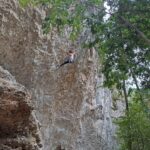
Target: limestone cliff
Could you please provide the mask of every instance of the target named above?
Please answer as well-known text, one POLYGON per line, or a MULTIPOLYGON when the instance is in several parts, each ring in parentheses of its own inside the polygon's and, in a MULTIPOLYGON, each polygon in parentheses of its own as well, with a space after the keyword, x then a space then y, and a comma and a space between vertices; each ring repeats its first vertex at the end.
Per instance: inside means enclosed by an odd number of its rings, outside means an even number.
MULTIPOLYGON (((76 44, 73 48, 79 52, 82 56, 73 64, 68 64, 57 70, 56 69, 57 64, 61 63, 65 54, 62 48, 67 51, 68 49, 72 48, 71 42, 67 38, 67 32, 64 36, 57 34, 57 31, 53 31, 48 35, 43 35, 41 27, 42 23, 42 20, 45 16, 44 8, 25 8, 27 9, 20 8, 17 0, 0 0, 0 65, 11 73, 15 77, 16 81, 24 86, 30 92, 32 96, 31 100, 34 107, 34 112, 39 122, 42 139, 43 150, 111 150, 116 149, 115 128, 112 122, 112 109, 111 111, 112 104, 110 91, 103 88, 97 88, 102 82, 102 77, 99 77, 98 68, 98 56, 94 49, 81 50, 76 44)), ((24 126, 29 126, 29 117, 31 114, 30 105, 28 106, 23 100, 21 103, 23 108, 17 115, 23 116, 22 120, 19 118, 22 123, 20 128, 24 129, 24 126)), ((10 128, 15 135, 19 134, 16 130, 12 116, 10 115, 8 120, 10 128)), ((0 114, 0 128, 5 127, 1 122, 7 123, 7 117, 5 121, 3 114, 0 114)), ((17 97, 13 96, 11 99, 17 103, 17 97)), ((0 113, 3 113, 3 105, 0 105, 0 113)), ((28 134, 32 134, 33 130, 28 130, 28 134)), ((0 138, 4 138, 2 134, 0 132, 0 138)), ((22 147, 22 149, 29 150, 29 148, 22 147)), ((16 107, 13 103, 11 107, 16 107)), ((9 90, 7 95, 9 96, 9 90)))

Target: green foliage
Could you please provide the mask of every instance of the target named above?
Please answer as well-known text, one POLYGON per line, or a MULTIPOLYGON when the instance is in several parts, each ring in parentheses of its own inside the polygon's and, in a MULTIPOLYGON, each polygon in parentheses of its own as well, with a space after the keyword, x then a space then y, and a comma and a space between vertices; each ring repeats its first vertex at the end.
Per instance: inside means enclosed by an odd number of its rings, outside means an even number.
POLYGON ((53 29, 51 28, 56 28, 60 31, 64 31, 63 30, 66 25, 71 27, 72 29, 70 36, 71 39, 74 40, 77 38, 81 31, 86 25, 86 20, 87 22, 88 18, 91 18, 91 15, 86 15, 89 14, 89 9, 96 6, 101 6, 102 2, 102 0, 93 0, 82 2, 71 0, 30 0, 20 0, 21 5, 26 6, 30 3, 31 4, 38 5, 36 4, 41 4, 49 6, 49 12, 45 19, 43 23, 43 32, 47 34, 49 32, 53 29))
POLYGON ((116 122, 116 123, 119 127, 118 132, 118 138, 120 142, 120 149, 123 150, 127 150, 131 149, 129 147, 128 141, 131 141, 132 150, 149 150, 150 144, 150 120, 147 116, 144 109, 143 108, 139 102, 137 95, 136 94, 132 97, 132 101, 129 105, 130 111, 126 116, 119 118, 116 122))
POLYGON ((123 85, 123 81, 127 81, 133 79, 131 83, 137 86, 135 91, 132 84, 129 91, 128 89, 127 98, 125 92, 124 95, 126 102, 126 112, 124 117, 118 119, 117 123, 119 127, 118 138, 120 141, 120 149, 125 150, 148 150, 150 146, 150 131, 149 106, 150 98, 149 92, 150 84, 150 72, 149 67, 150 63, 149 59, 150 53, 149 49, 150 45, 147 42, 150 37, 149 35, 150 33, 148 30, 150 28, 150 24, 147 24, 150 20, 148 16, 150 10, 148 9, 150 5, 146 0, 141 1, 135 0, 133 1, 129 0, 123 1, 119 0, 117 1, 109 0, 110 7, 117 7, 117 11, 111 13, 113 13, 107 21, 105 26, 103 43, 101 48, 100 46, 100 53, 104 53, 103 66, 104 66, 103 71, 106 78, 105 85, 112 88, 115 84, 118 90, 122 90, 123 88, 127 89, 127 84, 123 85), (144 38, 136 31, 139 30, 144 34, 144 38), (137 78, 140 79, 141 87, 138 84, 137 78), (121 19, 125 19, 126 23, 121 19))
POLYGON ((19 3, 22 4, 20 5, 24 7, 28 5, 27 4, 32 0, 19 0, 19 3))
MULTIPOLYGON (((99 50, 100 52, 105 54, 103 59, 104 69, 104 73, 106 77, 106 85, 110 87, 117 83, 118 87, 122 84, 122 80, 125 79, 125 80, 133 77, 133 73, 136 77, 136 78, 140 78, 142 83, 143 87, 149 87, 150 79, 148 75, 150 72, 149 68, 150 62, 149 64, 150 54, 149 47, 150 45, 139 36, 135 30, 135 29, 131 28, 124 23, 120 18, 123 17, 133 25, 139 28, 148 39, 150 33, 148 30, 150 27, 150 25, 146 23, 150 21, 150 20, 147 15, 150 13, 148 9, 150 5, 146 4, 146 0, 142 1, 137 1, 139 0, 132 1, 128 0, 126 1, 114 1, 116 2, 115 4, 118 10, 117 12, 112 12, 112 14, 108 20, 105 25, 104 34, 103 43, 99 50), (144 10, 146 10, 144 15, 143 12, 144 10)), ((113 7, 113 0, 112 0, 109 7, 113 7)))

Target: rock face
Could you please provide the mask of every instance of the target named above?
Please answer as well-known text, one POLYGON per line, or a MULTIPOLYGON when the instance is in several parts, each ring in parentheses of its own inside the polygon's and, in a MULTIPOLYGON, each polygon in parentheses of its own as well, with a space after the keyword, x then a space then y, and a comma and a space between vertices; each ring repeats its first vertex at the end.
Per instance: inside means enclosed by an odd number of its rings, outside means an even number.
MULTIPOLYGON (((44 8, 25 8, 27 9, 20 8, 17 0, 0 0, 0 65, 10 72, 16 78, 17 82, 25 86, 29 90, 32 95, 32 102, 34 106, 34 111, 40 125, 40 130, 42 137, 43 150, 116 150, 116 142, 114 137, 115 133, 115 128, 112 123, 112 111, 111 109, 112 105, 110 91, 103 88, 96 88, 103 81, 100 81, 101 77, 98 77, 98 56, 94 49, 83 50, 76 46, 72 47, 81 55, 75 63, 66 65, 57 70, 56 65, 62 62, 65 55, 65 51, 72 48, 71 43, 67 38, 67 33, 63 36, 57 35, 57 31, 53 31, 47 36, 42 34, 42 19, 44 18, 45 14, 44 8)), ((14 110, 19 104, 18 112, 15 112, 18 117, 14 119, 13 117, 9 116, 8 120, 3 117, 7 112, 3 116, 3 111, 0 110, 0 121, 5 123, 0 125, 0 129, 4 127, 4 124, 8 124, 10 131, 5 131, 8 132, 14 131, 16 136, 20 134, 16 126, 13 122, 19 121, 18 127, 23 129, 29 126, 29 117, 31 113, 30 105, 26 104, 23 97, 28 97, 25 92, 18 93, 18 97, 13 96, 13 94, 6 90, 5 97, 10 94, 15 102, 9 105, 10 109, 14 110), (19 98, 21 93, 25 93, 21 96, 23 100, 20 104, 16 99, 19 98), (23 114, 24 118, 20 119, 23 114)), ((7 80, 15 80, 11 77, 8 77, 7 80)), ((29 129, 28 133, 31 134, 33 131, 29 129)), ((8 106, 9 101, 4 101, 8 106)), ((0 138, 5 137, 1 133, 0 138)), ((8 107, 4 106, 5 111, 8 107)), ((25 150, 29 150, 29 148, 24 148, 25 150)))
POLYGON ((10 75, 10 73, 0 67, 0 149, 3 150, 22 149, 35 150, 39 150, 42 145, 40 143, 40 137, 38 131, 38 127, 36 123, 36 121, 32 113, 31 97, 24 87, 17 83, 16 82, 14 78, 10 75))

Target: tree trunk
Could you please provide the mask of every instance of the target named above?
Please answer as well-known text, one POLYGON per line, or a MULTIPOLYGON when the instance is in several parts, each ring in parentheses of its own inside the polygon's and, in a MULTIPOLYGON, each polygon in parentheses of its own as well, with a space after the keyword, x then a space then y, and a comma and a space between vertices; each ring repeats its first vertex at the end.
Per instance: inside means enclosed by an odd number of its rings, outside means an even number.
POLYGON ((131 130, 130 121, 129 108, 128 97, 126 89, 126 84, 124 79, 123 81, 123 91, 125 100, 126 108, 126 114, 129 121, 128 128, 128 132, 127 130, 128 136, 127 142, 128 144, 127 143, 128 150, 132 150, 132 143, 131 130))
POLYGON ((129 111, 128 98, 126 89, 125 80, 123 80, 123 90, 125 101, 126 107, 126 111, 129 112, 129 111))
POLYGON ((133 80, 135 83, 137 90, 139 93, 141 104, 145 107, 142 96, 143 95, 139 92, 141 92, 139 87, 138 82, 133 70, 131 69, 130 69, 133 80))

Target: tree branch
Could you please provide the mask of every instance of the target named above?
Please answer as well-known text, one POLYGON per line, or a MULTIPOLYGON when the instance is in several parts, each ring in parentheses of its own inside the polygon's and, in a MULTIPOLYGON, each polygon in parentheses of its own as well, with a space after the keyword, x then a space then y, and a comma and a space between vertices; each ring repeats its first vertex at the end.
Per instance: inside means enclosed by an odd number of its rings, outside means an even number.
POLYGON ((118 16, 119 18, 120 19, 124 22, 125 26, 130 27, 128 28, 134 29, 139 36, 149 45, 150 45, 150 39, 147 38, 146 35, 135 26, 132 24, 122 16, 118 16))

